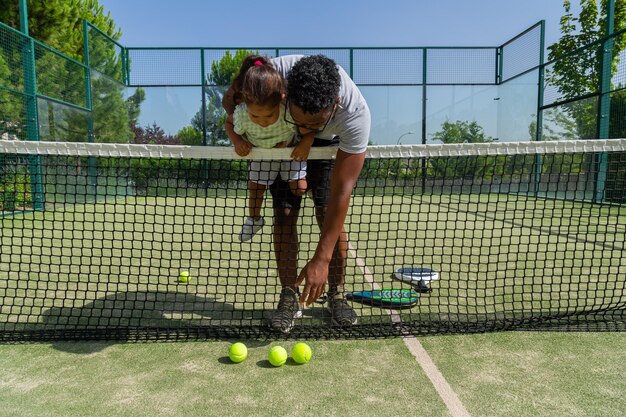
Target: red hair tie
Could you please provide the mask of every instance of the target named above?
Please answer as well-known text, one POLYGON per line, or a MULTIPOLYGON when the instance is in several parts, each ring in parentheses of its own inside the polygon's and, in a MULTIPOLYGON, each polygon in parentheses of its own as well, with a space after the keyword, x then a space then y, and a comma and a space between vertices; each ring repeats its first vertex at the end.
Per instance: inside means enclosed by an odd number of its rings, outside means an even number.
POLYGON ((259 60, 258 60, 254 62, 254 65, 257 66, 262 66, 263 64, 263 62, 259 60))

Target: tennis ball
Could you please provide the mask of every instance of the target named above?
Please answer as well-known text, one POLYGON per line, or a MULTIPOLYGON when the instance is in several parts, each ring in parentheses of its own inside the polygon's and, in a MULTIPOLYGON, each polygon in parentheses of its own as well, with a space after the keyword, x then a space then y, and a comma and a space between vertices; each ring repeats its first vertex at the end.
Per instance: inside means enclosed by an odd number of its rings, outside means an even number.
POLYGON ((312 352, 311 348, 305 343, 301 343, 294 345, 291 351, 291 355, 294 361, 299 364, 304 364, 309 362, 311 358, 312 352))
POLYGON ((181 271, 179 277, 179 282, 186 283, 190 282, 189 281, 189 272, 187 271, 181 271))
POLYGON ((242 342, 238 342, 231 345, 228 352, 228 355, 231 361, 235 363, 239 363, 247 358, 247 347, 242 342))
POLYGON ((280 366, 284 365, 288 357, 287 351, 283 347, 279 346, 275 346, 270 349, 268 356, 268 359, 271 364, 276 367, 280 367, 280 366))

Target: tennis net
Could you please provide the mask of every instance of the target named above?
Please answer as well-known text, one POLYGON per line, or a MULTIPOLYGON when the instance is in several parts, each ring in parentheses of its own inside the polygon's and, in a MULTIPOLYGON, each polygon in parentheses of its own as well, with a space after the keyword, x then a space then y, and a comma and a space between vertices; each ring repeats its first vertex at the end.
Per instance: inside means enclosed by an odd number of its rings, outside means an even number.
MULTIPOLYGON (((236 157, 232 148, 0 141, 0 341, 67 339, 165 339, 267 337, 364 337, 519 329, 622 330, 626 329, 626 139, 602 140, 371 147, 353 195, 345 226, 348 238, 344 289, 359 321, 353 326, 335 326, 322 302, 305 308, 289 335, 277 333, 268 325, 281 293, 272 241, 273 203, 268 191, 261 210, 267 224, 248 242, 240 242, 239 234, 248 212, 248 160, 289 160, 290 149, 254 150, 248 159, 236 157), (181 272, 188 272, 189 280, 180 279, 181 272)), ((302 268, 314 253, 320 233, 311 196, 304 198, 297 225, 299 244, 298 268, 302 268)), ((333 157, 335 148, 313 148, 310 160, 333 157)))

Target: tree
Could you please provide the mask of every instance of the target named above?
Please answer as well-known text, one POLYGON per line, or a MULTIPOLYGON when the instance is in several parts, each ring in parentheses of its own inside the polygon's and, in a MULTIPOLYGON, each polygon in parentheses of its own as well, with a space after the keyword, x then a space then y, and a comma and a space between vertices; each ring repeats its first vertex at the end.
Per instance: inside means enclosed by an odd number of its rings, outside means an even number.
POLYGON ((194 146, 202 146, 202 134, 197 130, 191 126, 186 126, 177 132, 176 137, 178 137, 183 145, 194 146))
POLYGON ((230 51, 226 51, 223 57, 218 61, 211 62, 211 72, 208 76, 208 83, 219 86, 229 86, 232 82, 237 74, 245 57, 253 53, 252 51, 244 50, 237 50, 233 56, 230 51))
MULTIPOLYGON (((618 69, 621 53, 626 45, 626 36, 614 36, 611 41, 606 43, 589 44, 603 40, 606 35, 608 0, 601 0, 598 5, 597 0, 581 0, 581 12, 577 17, 572 14, 570 0, 564 0, 565 13, 561 19, 561 37, 558 42, 548 47, 549 52, 548 60, 556 60, 550 69, 546 71, 546 81, 556 87, 560 94, 562 100, 572 100, 566 105, 562 106, 564 112, 570 117, 574 124, 577 138, 586 139, 598 137, 597 119, 598 105, 598 98, 580 99, 583 95, 596 94, 600 91, 601 75, 604 49, 610 45, 612 54, 610 70, 611 82, 618 69), (577 50, 573 55, 565 55, 577 50)), ((626 133, 626 96, 625 85, 621 84, 615 85, 612 81, 610 97, 609 138, 625 137, 626 133)), ((608 154, 609 169, 607 180, 607 198, 625 198, 623 190, 614 195, 610 183, 626 183, 626 169, 620 161, 623 155, 608 154)), ((626 25, 626 0, 615 0, 614 23, 615 30, 623 29, 626 25)), ((590 157, 585 161, 574 161, 577 170, 595 171, 599 169, 593 166, 597 161, 590 157)))
POLYGON ((493 138, 486 136, 482 127, 477 122, 457 121, 453 123, 447 121, 443 123, 440 131, 433 134, 433 139, 445 143, 488 143, 493 142, 493 138))
MULTIPOLYGON (((95 142, 127 142, 131 136, 130 121, 138 118, 140 102, 145 98, 145 93, 136 92, 131 101, 124 100, 124 88, 122 74, 122 60, 117 46, 106 37, 96 31, 90 31, 89 38, 90 68, 98 71, 91 71, 92 113, 95 142)), ((29 28, 30 36, 76 60, 83 61, 84 52, 83 29, 83 19, 89 20, 95 27, 113 39, 117 39, 122 35, 110 16, 96 0, 53 0, 44 2, 28 0, 29 28)), ((37 75, 37 93, 84 107, 87 103, 85 87, 85 68, 37 45, 35 67, 37 75)), ((45 114, 39 116, 49 124, 42 127, 48 140, 88 141, 88 114, 79 110, 60 105, 47 105, 45 114)), ((18 46, 2 43, 0 56, 8 57, 9 63, 0 62, 0 85, 19 91, 24 91, 22 50, 18 46), (11 69, 8 78, 2 74, 4 65, 11 69)), ((14 0, 0 0, 0 21, 19 29, 19 3, 14 0)), ((22 104, 1 115, 0 128, 8 124, 24 123, 18 119, 23 108, 22 104)), ((15 102, 5 98, 3 93, 2 102, 15 102)), ((0 134, 7 132, 6 127, 0 134)))
MULTIPOLYGON (((82 23, 83 19, 89 20, 92 24, 112 38, 118 40, 121 36, 121 31, 117 28, 109 12, 105 16, 104 7, 96 0, 27 0, 29 35, 43 43, 81 62, 83 55, 83 34, 82 23)), ((0 21, 17 29, 20 29, 19 3, 17 0, 0 0, 0 21)))
POLYGON ((141 107, 140 109, 141 104, 145 99, 146 94, 144 88, 138 87, 134 93, 126 100, 128 111, 129 117, 129 121, 131 128, 138 125, 138 120, 140 113, 141 107))
MULTIPOLYGON (((218 61, 211 62, 211 71, 207 76, 207 86, 205 90, 206 102, 206 110, 205 115, 207 134, 207 144, 211 146, 225 146, 230 144, 224 126, 226 114, 221 105, 221 101, 224 93, 237 74, 244 58, 253 52, 245 50, 236 50, 233 56, 230 51, 225 51, 224 56, 218 61)), ((194 116, 191 121, 192 127, 202 133, 203 127, 202 108, 194 116)))
POLYGON ((141 144, 176 145, 180 145, 180 140, 174 136, 168 135, 164 132, 162 128, 157 125, 155 121, 153 124, 145 127, 145 129, 138 126, 135 127, 135 143, 141 144))
MULTIPOLYGON (((563 4, 565 12, 561 19, 561 37, 559 41, 548 47, 549 54, 547 59, 556 61, 546 72, 545 78, 549 84, 555 86, 559 92, 561 100, 573 100, 585 95, 599 92, 601 64, 604 50, 596 45, 584 48, 569 57, 565 55, 585 46, 603 39, 605 35, 607 20, 608 0, 601 0, 599 9, 597 0, 581 0, 581 12, 576 18, 571 11, 571 0, 564 0, 563 4)), ((593 138, 597 136, 597 113, 596 100, 587 100, 573 101, 564 107, 564 111, 575 121, 578 138, 593 138)), ((611 63, 611 76, 616 73, 619 62, 620 53, 626 45, 626 37, 618 36, 613 39, 613 59, 611 63)), ((626 0, 616 0, 614 19, 616 28, 623 28, 626 23, 626 0)), ((623 125, 624 133, 613 132, 612 137, 622 137, 626 130, 626 124, 611 120, 611 126, 623 125)), ((619 107, 626 103, 615 103, 619 107)), ((612 86, 613 89, 620 86, 612 86)))
MULTIPOLYGON (((474 178, 485 179, 493 177, 494 175, 503 176, 505 169, 502 158, 487 156, 470 156, 468 157, 452 157, 432 158, 428 160, 428 165, 427 172, 429 177, 433 178, 449 180, 466 178, 470 179, 474 178)), ((446 144, 455 143, 491 143, 494 139, 486 135, 483 128, 474 121, 470 122, 466 121, 457 121, 453 123, 447 121, 442 124, 441 130, 433 134, 433 139, 446 144)))

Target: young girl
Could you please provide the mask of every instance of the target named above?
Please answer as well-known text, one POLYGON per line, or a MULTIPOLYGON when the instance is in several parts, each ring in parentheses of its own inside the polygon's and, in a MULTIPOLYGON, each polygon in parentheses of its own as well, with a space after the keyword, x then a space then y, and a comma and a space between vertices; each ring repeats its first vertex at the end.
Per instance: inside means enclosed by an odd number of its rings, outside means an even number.
MULTIPOLYGON (((225 127, 238 155, 247 156, 253 146, 265 148, 279 148, 291 145, 295 135, 294 127, 285 120, 285 89, 282 77, 273 67, 265 56, 251 55, 244 59, 239 73, 234 80, 232 86, 235 92, 234 98, 237 105, 232 116, 228 117, 225 127)), ((291 161, 251 161, 249 168, 249 180, 248 184, 249 198, 248 216, 239 235, 240 241, 248 241, 262 228, 265 222, 261 214, 261 207, 266 189, 280 175, 283 180, 288 181, 292 193, 299 196, 306 192, 306 162, 315 134, 308 134, 299 141, 293 152, 291 161)))

